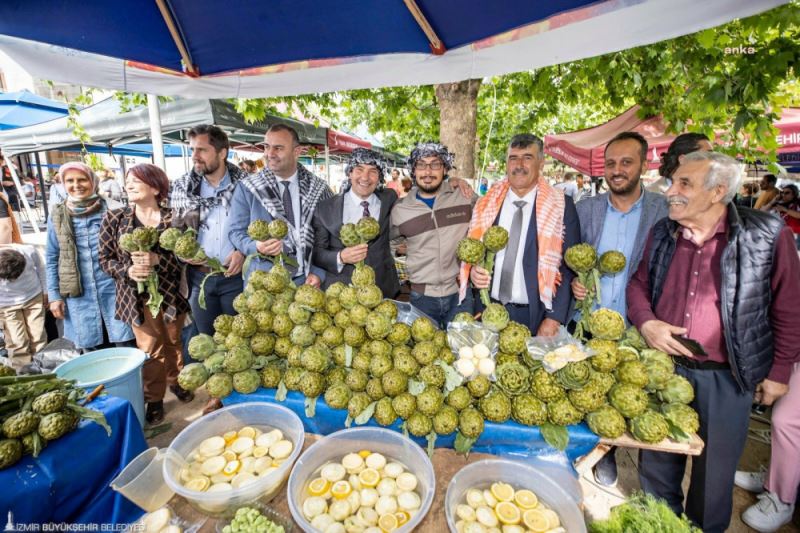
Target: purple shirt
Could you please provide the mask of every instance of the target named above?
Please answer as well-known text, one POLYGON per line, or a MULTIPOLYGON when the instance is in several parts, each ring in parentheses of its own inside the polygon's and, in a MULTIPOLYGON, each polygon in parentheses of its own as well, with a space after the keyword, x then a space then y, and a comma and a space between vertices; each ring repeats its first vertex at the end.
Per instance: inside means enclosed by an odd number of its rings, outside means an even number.
MULTIPOLYGON (((701 245, 696 244, 679 231, 675 250, 664 283, 669 293, 660 298, 655 310, 650 306, 649 261, 642 260, 627 289, 628 316, 631 322, 639 329, 645 321, 656 319, 687 329, 686 337, 699 341, 709 357, 694 357, 700 361, 728 362, 728 354, 724 336, 721 309, 721 257, 728 240, 727 210, 712 235, 701 245)), ((787 384, 794 363, 800 360, 800 344, 796 336, 800 328, 800 316, 794 304, 800 300, 800 262, 791 230, 783 227, 776 242, 771 279, 772 301, 769 309, 774 338, 774 358, 768 379, 787 384)), ((642 256, 648 259, 652 246, 652 231, 642 256)))

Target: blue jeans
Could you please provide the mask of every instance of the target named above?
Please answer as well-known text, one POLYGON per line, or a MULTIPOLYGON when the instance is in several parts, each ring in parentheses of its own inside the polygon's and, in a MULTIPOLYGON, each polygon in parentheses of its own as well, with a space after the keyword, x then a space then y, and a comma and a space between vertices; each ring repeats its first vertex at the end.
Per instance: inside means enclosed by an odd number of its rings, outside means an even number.
POLYGON ((461 304, 458 303, 459 293, 441 297, 426 296, 415 291, 411 291, 410 296, 410 303, 433 319, 441 329, 445 330, 456 314, 464 311, 474 315, 474 301, 471 289, 467 291, 464 300, 461 304))

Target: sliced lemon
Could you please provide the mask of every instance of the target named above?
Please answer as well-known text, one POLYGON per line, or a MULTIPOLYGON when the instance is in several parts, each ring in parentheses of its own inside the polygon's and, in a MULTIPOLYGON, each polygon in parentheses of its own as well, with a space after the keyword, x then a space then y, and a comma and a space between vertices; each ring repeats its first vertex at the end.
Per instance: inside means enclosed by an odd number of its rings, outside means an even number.
POLYGON ((500 522, 507 525, 511 525, 518 524, 521 519, 520 509, 513 503, 504 501, 498 503, 494 510, 497 517, 500 522))
POLYGON ((377 470, 368 468, 361 471, 358 475, 359 480, 362 485, 366 487, 375 487, 379 483, 380 479, 380 475, 377 470))
POLYGON ((211 484, 209 478, 203 476, 190 479, 185 485, 186 489, 194 491, 203 492, 209 488, 211 484))
POLYGON ((524 510, 536 508, 538 503, 538 499, 536 495, 532 491, 525 489, 516 492, 514 496, 514 500, 519 507, 524 510))
POLYGON ((310 482, 307 488, 307 493, 312 496, 320 496, 326 492, 327 492, 330 487, 330 483, 328 480, 321 478, 316 478, 310 482))
POLYGON ((541 511, 537 509, 530 509, 525 511, 522 518, 523 522, 528 529, 537 533, 542 533, 550 529, 548 517, 541 511))
POLYGON ((238 472, 241 467, 241 462, 238 460, 234 460, 227 463, 223 469, 223 474, 227 476, 232 476, 238 472))
POLYGON ((348 497, 352 491, 352 488, 348 481, 343 480, 335 482, 331 488, 331 494, 334 498, 339 499, 344 499, 348 497))
POLYGON ((238 433, 235 431, 230 431, 225 433, 224 432, 223 437, 222 437, 226 446, 231 444, 238 437, 238 433))
POLYGON ((384 532, 389 532, 397 529, 398 525, 398 518, 393 514, 386 514, 379 517, 378 523, 378 527, 384 532))
POLYGON ((266 456, 270 450, 266 447, 262 446, 257 446, 253 448, 252 453, 253 457, 258 458, 266 456))
POLYGON ((395 517, 397 518, 398 526, 399 527, 403 525, 409 521, 410 520, 410 516, 408 512, 404 511, 399 511, 395 513, 395 517))
POLYGON ((493 508, 497 505, 498 501, 497 500, 493 495, 490 490, 487 489, 483 491, 483 497, 486 503, 489 507, 493 508))
POLYGON ((500 502, 505 501, 511 501, 514 497, 514 490, 512 486, 506 483, 500 482, 496 482, 491 485, 490 490, 493 496, 500 502))
POLYGON ((469 505, 465 504, 459 504, 456 508, 456 513, 457 517, 468 522, 472 522, 476 520, 476 516, 475 509, 469 505))
POLYGON ((560 519, 557 513, 551 509, 544 509, 539 511, 547 518, 548 522, 548 528, 552 529, 556 528, 560 526, 560 519))
POLYGON ((255 439, 256 435, 256 431, 255 428, 249 426, 245 426, 247 427, 244 427, 238 431, 238 436, 241 437, 247 437, 253 439, 255 439))
POLYGON ((230 450, 228 450, 224 452, 220 455, 228 462, 230 462, 235 460, 238 458, 237 454, 230 450))
POLYGON ((358 451, 358 455, 363 459, 366 459, 368 456, 372 454, 373 453, 369 450, 365 449, 358 451))

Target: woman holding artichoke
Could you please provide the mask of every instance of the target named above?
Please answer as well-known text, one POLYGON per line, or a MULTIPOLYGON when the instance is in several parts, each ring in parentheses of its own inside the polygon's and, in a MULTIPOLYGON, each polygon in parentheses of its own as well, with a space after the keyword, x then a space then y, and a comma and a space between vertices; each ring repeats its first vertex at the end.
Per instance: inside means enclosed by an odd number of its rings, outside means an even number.
POLYGON ((53 316, 64 321, 64 337, 73 342, 78 349, 89 351, 101 347, 108 342, 118 345, 132 345, 134 336, 129 325, 115 318, 115 284, 113 279, 101 270, 98 249, 98 239, 102 218, 109 208, 105 200, 97 194, 98 179, 90 167, 80 162, 69 162, 59 168, 60 179, 66 190, 66 200, 53 206, 47 233, 46 263, 49 309, 53 316))
POLYGON ((107 212, 101 225, 100 244, 100 262, 102 269, 117 280, 116 318, 132 325, 138 347, 150 356, 143 367, 144 395, 147 403, 146 420, 153 425, 164 418, 163 400, 167 384, 180 401, 189 402, 194 396, 177 385, 177 377, 182 366, 181 351, 181 329, 190 306, 179 291, 181 268, 175 256, 158 245, 158 234, 171 226, 171 210, 165 206, 169 185, 166 174, 155 165, 141 164, 133 167, 127 173, 125 187, 131 206, 107 212), (140 290, 140 284, 147 284, 148 292, 140 290), (128 251, 134 249, 148 251, 128 251))

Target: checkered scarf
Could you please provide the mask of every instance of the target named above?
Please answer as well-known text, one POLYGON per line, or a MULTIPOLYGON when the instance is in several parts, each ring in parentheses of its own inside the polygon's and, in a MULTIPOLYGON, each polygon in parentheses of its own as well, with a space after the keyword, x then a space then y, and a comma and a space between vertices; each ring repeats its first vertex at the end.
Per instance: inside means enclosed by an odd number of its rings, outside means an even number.
MULTIPOLYGON (((541 178, 538 184, 535 215, 537 224, 538 262, 537 274, 540 300, 547 310, 552 310, 552 302, 561 279, 560 270, 564 232, 563 218, 565 207, 564 192, 554 188, 541 178)), ((488 228, 492 226, 501 209, 510 185, 507 178, 498 182, 476 203, 468 232, 468 237, 481 239, 488 228)), ((462 301, 466 293, 471 265, 462 262, 460 274, 460 298, 462 301)))
POLYGON ((256 174, 252 174, 246 177, 241 181, 241 185, 248 189, 273 218, 281 219, 287 222, 290 231, 284 241, 288 249, 284 251, 289 255, 295 255, 304 259, 305 275, 309 272, 314 241, 314 232, 312 222, 313 215, 319 202, 333 196, 332 192, 327 183, 310 172, 299 163, 297 168, 300 193, 301 212, 300 217, 300 228, 296 228, 293 221, 287 220, 282 201, 282 193, 276 177, 273 172, 266 167, 256 174))
POLYGON ((231 204, 231 200, 236 184, 247 175, 244 171, 237 166, 226 161, 226 166, 231 182, 227 187, 217 191, 216 196, 205 198, 201 197, 200 193, 203 177, 193 169, 173 183, 169 198, 169 206, 178 218, 184 218, 187 213, 193 211, 199 211, 199 229, 208 229, 205 221, 209 212, 221 204, 227 213, 231 204))

